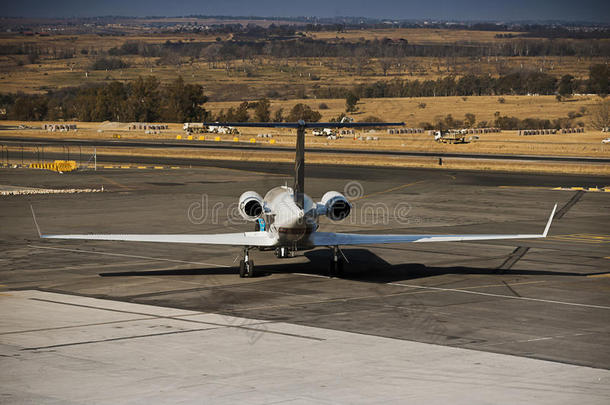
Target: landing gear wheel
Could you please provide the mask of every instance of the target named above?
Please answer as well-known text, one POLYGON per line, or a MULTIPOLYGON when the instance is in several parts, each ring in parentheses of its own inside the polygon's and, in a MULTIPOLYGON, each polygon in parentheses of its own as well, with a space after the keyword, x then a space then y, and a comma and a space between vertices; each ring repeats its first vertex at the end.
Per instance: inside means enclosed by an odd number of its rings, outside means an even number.
POLYGON ((329 276, 331 277, 335 277, 339 276, 343 274, 343 260, 339 259, 335 261, 331 258, 330 264, 329 267, 329 276))
POLYGON ((341 275, 343 272, 343 258, 338 254, 340 253, 339 249, 336 245, 335 247, 331 247, 331 251, 329 271, 329 276, 332 277, 341 275))
POLYGON ((239 271, 240 278, 242 278, 246 277, 245 261, 244 260, 240 260, 240 264, 239 271))
POLYGON ((342 276, 343 275, 344 261, 343 259, 339 259, 336 264, 336 274, 340 276, 342 276))
POLYGON ((254 277, 255 275, 254 265, 252 260, 249 260, 245 262, 245 277, 251 278, 249 277, 254 277))
POLYGON ((245 261, 247 260, 240 260, 240 270, 239 274, 241 278, 245 278, 246 277, 250 278, 255 276, 254 265, 253 261, 251 260, 245 261))

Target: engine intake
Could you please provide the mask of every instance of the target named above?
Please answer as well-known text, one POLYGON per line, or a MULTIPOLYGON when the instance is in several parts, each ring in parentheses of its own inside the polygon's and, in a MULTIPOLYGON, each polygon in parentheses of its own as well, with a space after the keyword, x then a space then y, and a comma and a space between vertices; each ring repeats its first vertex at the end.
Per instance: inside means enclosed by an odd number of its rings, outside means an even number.
POLYGON ((349 202, 346 197, 339 193, 335 191, 330 191, 325 193, 321 201, 323 205, 323 213, 330 219, 334 221, 342 220, 348 217, 351 211, 352 206, 349 202))
POLYGON ((242 194, 239 199, 239 211, 243 218, 249 221, 254 221, 260 217, 263 213, 263 198, 257 193, 253 191, 247 191, 242 194))

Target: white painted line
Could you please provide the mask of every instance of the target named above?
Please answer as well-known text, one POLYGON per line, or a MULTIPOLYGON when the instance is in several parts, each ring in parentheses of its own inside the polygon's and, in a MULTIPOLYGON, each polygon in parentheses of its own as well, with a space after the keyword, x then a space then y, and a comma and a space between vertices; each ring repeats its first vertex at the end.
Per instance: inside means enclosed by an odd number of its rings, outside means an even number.
POLYGON ((103 252, 74 249, 51 247, 35 245, 29 245, 30 248, 44 249, 65 251, 81 253, 86 253, 104 255, 124 257, 136 258, 170 262, 191 264, 213 266, 228 268, 232 266, 225 265, 202 262, 195 262, 179 260, 162 258, 150 257, 146 256, 132 255, 116 253, 103 252))
POLYGON ((290 274, 296 275, 312 277, 323 278, 328 279, 331 277, 316 274, 298 273, 292 273, 290 274))
POLYGON ((604 309, 610 309, 608 306, 603 306, 568 302, 533 298, 513 296, 509 295, 496 294, 465 290, 461 289, 457 289, 433 287, 426 286, 405 284, 399 283, 386 283, 389 285, 401 286, 405 287, 425 289, 440 291, 451 292, 455 292, 487 296, 503 298, 549 303, 556 304, 591 308, 604 309))

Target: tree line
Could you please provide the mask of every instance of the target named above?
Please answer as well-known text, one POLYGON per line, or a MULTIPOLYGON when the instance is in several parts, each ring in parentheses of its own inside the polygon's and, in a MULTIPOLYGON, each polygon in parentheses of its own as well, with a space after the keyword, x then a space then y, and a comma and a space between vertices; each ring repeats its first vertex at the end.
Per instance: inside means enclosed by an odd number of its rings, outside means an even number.
POLYGON ((203 91, 203 86, 196 84, 188 84, 180 77, 164 86, 155 76, 145 77, 141 77, 128 83, 114 81, 104 85, 63 89, 39 95, 9 94, 3 95, 0 100, 7 108, 7 118, 17 120, 69 120, 92 121, 153 122, 157 121, 170 122, 203 121, 208 113, 202 106, 208 100, 203 91))
MULTIPOLYGON (((298 104, 290 111, 277 110, 272 117, 269 109, 270 101, 244 102, 240 106, 221 111, 214 117, 202 107, 207 99, 200 84, 186 84, 181 76, 164 86, 155 76, 144 77, 129 82, 113 81, 103 85, 61 89, 40 95, 0 94, 0 107, 7 109, 7 118, 18 120, 62 120, 101 121, 146 122, 163 121, 167 122, 208 121, 248 121, 252 116, 257 121, 295 121, 302 119, 309 121, 318 121, 321 114, 302 104, 298 104)), ((457 78, 452 76, 426 81, 396 79, 356 85, 349 87, 335 87, 317 88, 313 90, 316 98, 346 98, 346 112, 353 111, 358 98, 421 97, 540 94, 545 95, 557 94, 558 98, 569 97, 574 93, 596 93, 603 97, 610 93, 610 65, 591 65, 588 80, 577 80, 571 75, 565 75, 559 78, 540 72, 517 72, 495 78, 489 75, 468 75, 457 78)))
POLYGON ((290 38, 286 39, 282 38, 269 37, 264 40, 234 40, 210 42, 195 42, 169 41, 159 44, 152 44, 139 41, 127 41, 119 47, 110 48, 109 55, 136 55, 152 57, 171 52, 184 57, 208 58, 211 54, 208 48, 219 48, 214 52, 226 59, 237 59, 254 56, 261 56, 281 58, 322 57, 357 57, 372 58, 391 57, 395 58, 412 57, 487 57, 584 56, 589 57, 610 55, 610 45, 609 41, 587 40, 578 41, 563 39, 518 39, 494 43, 469 42, 450 44, 410 44, 407 39, 392 40, 388 38, 369 40, 362 40, 355 42, 332 39, 290 38))
POLYGON ((268 98, 253 102, 244 101, 240 105, 220 111, 215 115, 204 109, 204 105, 207 99, 203 92, 203 87, 198 84, 188 84, 180 77, 164 86, 155 76, 147 76, 125 83, 116 80, 104 85, 62 89, 42 94, 31 95, 19 94, 0 94, 0 107, 7 109, 6 118, 23 121, 58 120, 74 120, 94 122, 105 121, 130 122, 200 122, 204 121, 235 122, 246 122, 252 120, 258 122, 294 122, 301 120, 316 122, 320 120, 321 114, 305 104, 298 103, 286 112, 282 107, 272 114, 268 98))
POLYGON ((575 93, 594 93, 605 97, 610 91, 610 65, 598 64, 590 67, 588 80, 576 80, 573 75, 566 74, 560 78, 542 72, 530 71, 516 72, 496 77, 489 75, 479 75, 469 74, 458 78, 450 76, 433 80, 407 80, 397 79, 358 84, 351 87, 331 86, 314 89, 314 95, 318 98, 345 98, 350 93, 360 98, 415 97, 464 96, 499 95, 525 95, 529 94, 550 95, 557 94, 568 97, 575 93))

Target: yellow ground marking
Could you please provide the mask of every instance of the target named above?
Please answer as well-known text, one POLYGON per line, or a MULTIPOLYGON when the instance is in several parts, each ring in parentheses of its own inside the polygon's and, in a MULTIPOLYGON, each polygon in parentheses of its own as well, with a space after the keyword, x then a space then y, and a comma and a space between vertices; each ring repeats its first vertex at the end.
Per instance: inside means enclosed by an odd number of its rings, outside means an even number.
POLYGON ((570 241, 582 243, 610 243, 610 235, 604 235, 582 234, 567 234, 563 235, 556 235, 549 237, 549 239, 570 241))
POLYGON ((163 169, 163 166, 154 166, 154 169, 163 169))
POLYGON ((556 187, 550 188, 552 187, 532 186, 498 186, 498 188, 509 189, 521 189, 528 190, 526 189, 537 190, 535 189, 542 190, 547 190, 570 191, 575 191, 596 192, 610 192, 610 187, 607 186, 602 188, 596 187, 556 187))
POLYGON ((124 185, 112 179, 108 178, 104 176, 98 176, 101 178, 121 188, 126 189, 131 189, 131 187, 127 186, 124 185))
POLYGON ((123 165, 119 167, 123 169, 128 169, 132 167, 130 166, 126 166, 123 165))
POLYGON ((107 166, 104 166, 104 168, 108 169, 112 169, 115 167, 111 165, 107 166))
POLYGON ((591 278, 597 278, 610 277, 610 273, 602 273, 604 274, 599 274, 589 275, 586 277, 591 278))
POLYGON ((427 181, 425 180, 421 180, 419 181, 418 181, 394 187, 386 190, 375 192, 370 194, 366 194, 362 196, 353 199, 350 201, 355 201, 373 196, 378 195, 384 194, 396 191, 413 185, 421 183, 427 181))
MULTIPOLYGON (((498 186, 498 188, 513 189, 540 189, 547 190, 551 189, 549 187, 535 186, 498 186)), ((552 190, 559 189, 561 188, 556 188, 552 190)))
POLYGON ((145 166, 139 166, 136 168, 141 169, 147 169, 147 167, 145 166))
POLYGON ((172 165, 171 169, 178 169, 181 167, 173 166, 172 165))

